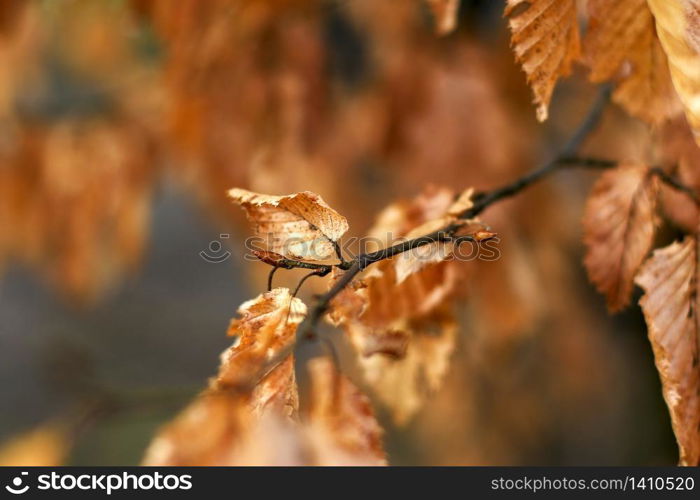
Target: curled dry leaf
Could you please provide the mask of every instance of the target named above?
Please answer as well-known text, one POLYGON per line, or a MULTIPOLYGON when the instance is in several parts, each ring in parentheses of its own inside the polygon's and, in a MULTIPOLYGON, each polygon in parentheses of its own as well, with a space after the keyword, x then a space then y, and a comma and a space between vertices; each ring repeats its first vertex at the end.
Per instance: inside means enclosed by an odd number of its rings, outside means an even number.
POLYGON ((241 189, 235 188, 228 192, 229 197, 242 206, 257 235, 264 239, 264 243, 272 251, 291 258, 309 260, 325 260, 335 255, 335 244, 348 229, 347 220, 327 205, 319 195, 307 191, 285 196, 264 195, 241 189))
POLYGON ((305 317, 307 308, 301 300, 292 296, 287 288, 276 288, 242 304, 238 310, 239 318, 232 320, 228 333, 238 337, 236 343, 221 355, 221 364, 218 375, 212 382, 212 387, 219 389, 233 388, 243 390, 255 383, 251 399, 251 407, 259 414, 271 407, 287 416, 293 416, 298 406, 298 397, 291 355, 287 356, 293 343, 297 326, 305 317))
POLYGON ((426 0, 433 14, 435 25, 435 30, 438 35, 446 35, 453 31, 457 25, 457 15, 458 13, 460 0, 426 0))
POLYGON ((669 60, 672 80, 675 88, 682 103, 689 123, 694 132, 696 142, 700 145, 700 0, 648 0, 648 4, 655 18, 658 36, 669 60))
POLYGON ((655 213, 658 190, 658 182, 647 166, 622 166, 602 174, 594 186, 586 205, 583 221, 584 231, 584 242, 587 250, 584 263, 590 279, 606 297, 609 311, 617 311, 628 305, 633 287, 634 276, 650 250, 652 245, 657 218, 655 213))
POLYGON ((648 328, 657 368, 660 373, 664 398, 669 409, 673 428, 680 450, 680 464, 700 466, 700 330, 698 322, 698 238, 689 235, 682 243, 676 242, 667 247, 657 250, 641 269, 635 281, 646 291, 640 302, 648 328))
POLYGON ((534 93, 534 101, 537 107, 537 120, 542 121, 547 120, 549 103, 558 78, 570 74, 572 62, 578 58, 580 50, 580 39, 577 16, 576 0, 507 0, 505 15, 510 17, 509 26, 512 33, 511 42, 517 59, 527 76, 527 80, 534 93))
POLYGON ((589 16, 589 25, 583 41, 584 58, 591 70, 589 77, 592 82, 615 80, 617 84, 612 98, 632 115, 652 124, 658 124, 681 112, 681 107, 672 84, 666 56, 657 38, 653 17, 645 0, 588 0, 587 5, 589 16))

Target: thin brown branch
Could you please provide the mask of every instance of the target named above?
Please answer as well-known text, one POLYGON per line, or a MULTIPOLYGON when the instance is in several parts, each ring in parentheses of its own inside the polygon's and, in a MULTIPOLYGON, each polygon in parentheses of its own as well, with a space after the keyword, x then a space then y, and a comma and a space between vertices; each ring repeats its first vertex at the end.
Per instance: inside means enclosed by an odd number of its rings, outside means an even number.
MULTIPOLYGON (((668 169, 658 166, 652 166, 649 173, 658 177, 660 181, 672 188, 686 195, 700 208, 700 195, 692 188, 684 184, 678 179, 668 173, 668 169)), ((563 167, 573 167, 599 169, 605 169, 614 168, 620 165, 618 161, 603 159, 583 157, 577 157, 567 157, 559 159, 559 164, 563 167)))
MULTIPOLYGON (((610 87, 604 87, 596 99, 587 115, 557 156, 553 159, 529 173, 504 186, 477 196, 472 207, 458 215, 460 219, 469 219, 477 216, 492 204, 515 195, 531 185, 555 171, 561 166, 560 159, 572 157, 599 122, 610 96, 610 87)), ((318 323, 327 310, 333 298, 337 295, 363 270, 372 264, 418 247, 438 241, 452 240, 461 223, 453 223, 430 234, 396 244, 375 252, 361 254, 351 261, 351 265, 341 277, 326 293, 319 296, 315 304, 297 329, 297 338, 312 338, 318 323)))

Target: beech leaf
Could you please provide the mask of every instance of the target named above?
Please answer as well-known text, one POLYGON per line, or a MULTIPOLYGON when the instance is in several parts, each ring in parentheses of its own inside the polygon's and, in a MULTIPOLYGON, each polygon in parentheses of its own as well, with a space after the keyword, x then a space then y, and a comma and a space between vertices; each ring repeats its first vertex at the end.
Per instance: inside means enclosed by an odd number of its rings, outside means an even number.
POLYGON ((262 238, 271 251, 293 259, 322 260, 332 257, 335 253, 334 245, 348 229, 347 220, 327 205, 323 199, 317 194, 307 191, 285 196, 275 196, 256 193, 234 187, 228 193, 229 197, 242 206, 254 228, 255 233, 262 238))
POLYGON ((658 124, 681 112, 680 103, 672 84, 667 59, 656 35, 653 16, 645 0, 589 0, 587 4, 589 19, 588 29, 583 41, 584 57, 591 71, 589 77, 592 82, 602 82, 608 80, 615 80, 617 84, 612 99, 632 115, 652 124, 658 124))
POLYGON ((635 281, 646 292, 640 302, 648 328, 657 368, 660 374, 664 398, 669 409, 673 428, 680 451, 680 464, 696 466, 700 464, 700 361, 699 356, 700 336, 698 292, 698 236, 687 236, 681 243, 675 242, 669 246, 655 251, 652 256, 642 267, 635 281))
POLYGON ((669 60, 671 75, 674 86, 683 105, 687 119, 694 133, 696 143, 700 146, 700 0, 648 0, 648 4, 655 18, 658 36, 669 60))
POLYGON ((305 317, 307 309, 305 305, 300 299, 292 297, 288 288, 276 288, 260 295, 256 298, 245 302, 238 308, 239 318, 232 320, 228 331, 229 335, 238 337, 236 343, 221 355, 221 365, 217 382, 224 385, 242 382, 262 366, 261 364, 272 359, 291 344, 298 325, 305 317))
POLYGON ((652 245, 657 217, 655 213, 658 188, 657 178, 651 175, 648 166, 622 166, 602 174, 594 186, 586 205, 583 221, 584 231, 584 241, 587 250, 584 263, 590 279, 596 286, 598 290, 606 296, 608 308, 612 311, 617 311, 628 305, 633 287, 634 276, 650 250, 652 245))
POLYGON ((566 76, 570 73, 572 62, 578 58, 580 50, 580 39, 577 16, 576 0, 506 0, 505 16, 510 16, 509 26, 512 33, 511 42, 517 60, 521 65, 534 94, 534 101, 537 107, 537 119, 542 122, 548 118, 548 108, 554 88, 559 77, 566 76))

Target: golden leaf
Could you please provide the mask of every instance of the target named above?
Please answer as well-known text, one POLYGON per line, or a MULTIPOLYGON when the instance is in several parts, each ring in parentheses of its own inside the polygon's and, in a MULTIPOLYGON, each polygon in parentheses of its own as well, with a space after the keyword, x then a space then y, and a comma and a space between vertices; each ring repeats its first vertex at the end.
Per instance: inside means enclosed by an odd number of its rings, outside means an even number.
MULTIPOLYGON (((458 280, 458 263, 424 256, 430 262, 422 262, 414 255, 416 265, 407 266, 398 264, 401 255, 373 265, 362 278, 351 284, 332 301, 328 320, 343 327, 360 358, 359 363, 366 379, 381 401, 390 408, 395 419, 402 423, 407 421, 439 386, 445 373, 454 344, 456 326, 451 314, 449 302, 455 291, 458 280), (400 282, 398 274, 402 269, 405 273, 400 282)), ((406 237, 416 228, 422 234, 436 228, 454 221, 456 216, 470 206, 470 190, 455 198, 454 193, 446 189, 429 188, 411 202, 401 201, 390 206, 381 213, 376 224, 367 234, 389 245, 394 237, 406 237)), ((333 278, 338 279, 342 274, 338 273, 333 278)))
POLYGON ((228 192, 230 198, 242 206, 257 235, 263 237, 270 250, 295 259, 322 260, 332 257, 335 253, 334 245, 348 229, 347 220, 327 205, 319 195, 307 191, 285 196, 265 195, 235 188, 228 192))
POLYGON ((64 465, 72 443, 66 428, 56 423, 48 423, 21 434, 6 442, 0 446, 0 466, 4 467, 9 466, 19 467, 36 466, 54 467, 64 465))
POLYGON ((689 123, 694 132, 696 142, 700 145, 700 2, 696 0, 648 0, 648 4, 655 18, 658 36, 669 60, 671 75, 674 86, 683 105, 689 123))
POLYGON ((144 460, 145 465, 240 465, 250 451, 246 441, 255 425, 265 417, 288 419, 294 418, 298 409, 298 394, 294 370, 294 361, 290 353, 285 357, 286 350, 292 345, 296 328, 306 315, 306 307, 300 299, 293 298, 287 288, 276 288, 242 304, 238 310, 240 317, 231 321, 228 334, 237 336, 236 343, 222 354, 218 375, 210 382, 210 387, 199 396, 174 420, 160 431, 147 450, 144 460))
POLYGON ((505 15, 510 16, 509 24, 512 34, 511 41, 516 57, 527 76, 527 80, 534 93, 534 101, 537 106, 537 119, 542 122, 548 118, 548 108, 554 88, 559 77, 566 76, 570 73, 572 62, 578 58, 580 50, 580 39, 577 16, 576 0, 507 0, 505 15))
POLYGON ((680 450, 680 464, 700 466, 700 361, 699 357, 700 329, 698 322, 698 237, 687 236, 683 242, 675 242, 669 246, 655 251, 652 256, 642 267, 635 281, 646 292, 640 301, 648 328, 657 368, 660 374, 664 398, 669 409, 673 428, 680 450))
POLYGON ((242 304, 238 310, 240 317, 231 322, 228 333, 238 337, 236 343, 222 354, 219 372, 213 383, 216 388, 239 388, 249 385, 255 377, 265 375, 264 379, 256 386, 253 399, 255 407, 264 408, 270 405, 285 408, 285 413, 289 415, 296 409, 296 388, 294 380, 293 363, 291 358, 283 361, 277 357, 283 356, 293 343, 297 326, 304 319, 307 310, 305 305, 300 299, 293 297, 287 288, 276 288, 242 304), (260 373, 269 363, 280 362, 269 374, 260 373))
POLYGON ((453 31, 457 25, 457 15, 458 13, 460 0, 426 0, 433 14, 435 22, 435 30, 438 35, 446 35, 453 31))
POLYGON ((671 81, 667 59, 658 41, 652 15, 645 0, 589 0, 587 4, 590 20, 583 44, 585 59, 591 70, 589 77, 592 82, 600 82, 613 79, 617 82, 612 98, 632 115, 640 118, 651 124, 658 124, 679 113, 681 108, 671 81))
POLYGON ((210 390, 197 397, 183 412, 161 430, 146 450, 142 464, 153 466, 208 466, 232 464, 242 435, 250 424, 251 416, 247 397, 241 394, 222 390, 218 391, 210 390))
POLYGON ((587 202, 583 220, 584 232, 584 240, 587 250, 584 262, 590 279, 606 297, 609 311, 617 311, 628 305, 633 287, 634 276, 650 250, 652 245, 657 217, 655 213, 658 184, 656 177, 651 175, 648 167, 627 165, 603 173, 594 186, 587 202))

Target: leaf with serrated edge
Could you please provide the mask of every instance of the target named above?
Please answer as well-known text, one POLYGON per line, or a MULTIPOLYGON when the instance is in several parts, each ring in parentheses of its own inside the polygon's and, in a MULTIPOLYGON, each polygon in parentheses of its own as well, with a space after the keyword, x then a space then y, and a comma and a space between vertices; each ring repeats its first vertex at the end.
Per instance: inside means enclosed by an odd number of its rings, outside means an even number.
POLYGON ((608 80, 616 80, 616 85, 612 99, 632 115, 652 124, 659 124, 681 112, 681 106, 672 84, 667 59, 656 36, 653 17, 645 0, 588 0, 587 6, 590 19, 583 43, 584 58, 591 70, 589 77, 592 82, 602 82, 608 80))
POLYGON ((537 107, 537 120, 542 121, 547 120, 549 103, 558 78, 570 74, 572 62, 579 57, 580 43, 576 4, 576 0, 506 0, 505 16, 510 16, 509 26, 512 33, 511 42, 517 61, 521 64, 534 95, 534 100, 537 107))
POLYGON ((275 196, 256 193, 237 188, 228 191, 228 196, 243 207, 249 220, 253 225, 256 234, 264 239, 264 243, 272 251, 290 258, 308 260, 325 260, 336 254, 334 245, 348 229, 347 220, 327 205, 319 195, 306 191, 285 196, 275 196))
POLYGON ((652 246, 657 218, 655 213, 658 185, 656 177, 651 175, 648 167, 626 165, 603 173, 594 186, 586 205, 583 221, 584 231, 584 243, 587 249, 584 263, 590 279, 601 293, 605 294, 610 311, 617 311, 628 305, 633 287, 633 278, 652 246))
POLYGON ((669 409, 673 428, 680 451, 680 464, 696 466, 700 465, 700 361, 698 353, 700 340, 698 289, 698 236, 687 236, 683 242, 675 242, 669 246, 655 251, 652 256, 642 267, 635 281, 646 292, 640 302, 648 328, 657 368, 660 374, 664 398, 669 409))
POLYGON ((647 0, 656 21, 657 33, 669 61, 673 84, 683 105, 689 123, 694 132, 696 143, 700 146, 700 0, 647 0))

